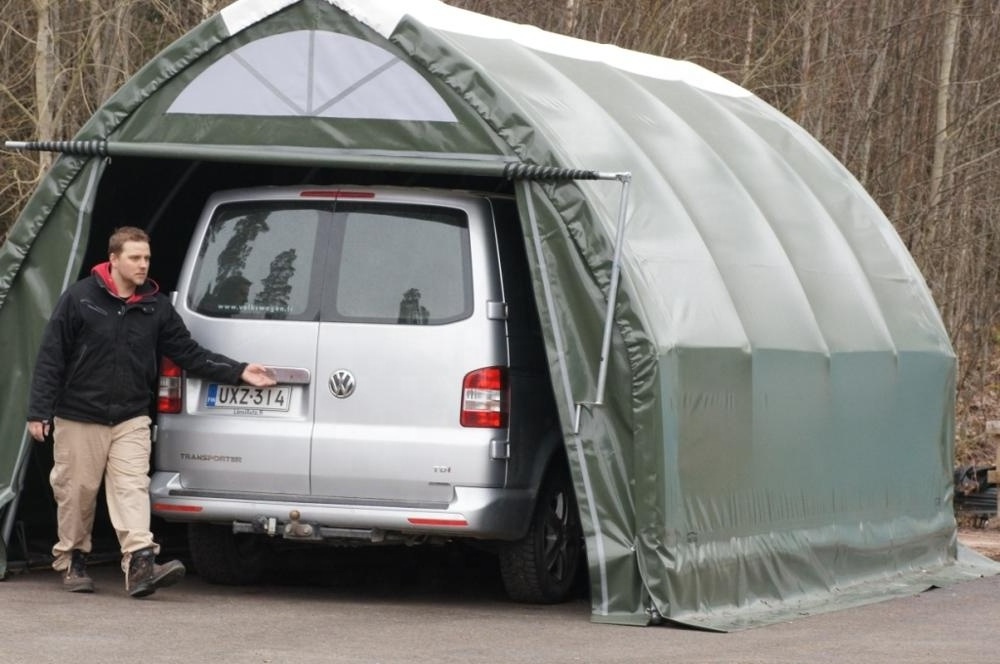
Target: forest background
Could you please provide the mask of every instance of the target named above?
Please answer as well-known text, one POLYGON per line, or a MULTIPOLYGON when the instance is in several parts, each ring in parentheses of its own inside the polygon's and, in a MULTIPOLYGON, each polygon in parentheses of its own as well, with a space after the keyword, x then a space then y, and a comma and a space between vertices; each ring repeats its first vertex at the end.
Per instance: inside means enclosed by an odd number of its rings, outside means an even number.
MULTIPOLYGON (((956 417, 956 465, 993 463, 996 445, 987 432, 987 422, 1000 420, 1000 140, 1000 3, 995 0, 448 0, 451 5, 560 33, 699 64, 755 93, 811 132, 858 178, 888 216, 921 269, 939 307, 959 359, 956 417)), ((97 108, 158 51, 227 4, 230 0, 0 0, 0 140, 70 139, 97 108)), ((0 237, 1 241, 51 162, 52 154, 0 151, 0 237)))

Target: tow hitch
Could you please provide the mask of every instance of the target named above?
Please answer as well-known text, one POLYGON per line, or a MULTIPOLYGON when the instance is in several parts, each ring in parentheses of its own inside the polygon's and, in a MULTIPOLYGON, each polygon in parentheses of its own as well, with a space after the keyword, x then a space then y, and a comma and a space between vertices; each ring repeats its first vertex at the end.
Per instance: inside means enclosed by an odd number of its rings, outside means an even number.
POLYGON ((304 523, 300 521, 301 515, 298 510, 292 510, 289 514, 289 522, 284 525, 283 532, 284 539, 314 541, 324 539, 318 534, 320 529, 310 523, 304 523))
POLYGON ((302 521, 300 510, 290 510, 287 522, 280 522, 277 518, 259 515, 250 522, 233 522, 232 528, 234 533, 265 535, 272 537, 280 536, 284 539, 296 541, 305 541, 352 542, 357 545, 358 541, 375 544, 387 543, 391 540, 404 542, 409 539, 404 537, 394 538, 384 531, 377 529, 338 528, 319 525, 302 521))

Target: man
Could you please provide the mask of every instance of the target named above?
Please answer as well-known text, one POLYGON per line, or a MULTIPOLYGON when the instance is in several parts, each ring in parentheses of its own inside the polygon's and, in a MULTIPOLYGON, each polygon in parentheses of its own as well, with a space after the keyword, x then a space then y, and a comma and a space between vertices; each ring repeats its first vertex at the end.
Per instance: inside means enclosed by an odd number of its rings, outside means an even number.
POLYGON ((110 519, 119 540, 128 594, 140 598, 179 581, 186 572, 182 562, 155 563, 159 548, 150 531, 149 468, 152 390, 158 381, 158 359, 165 355, 189 372, 223 383, 237 384, 240 380, 259 387, 276 384, 268 370, 262 365, 241 363, 206 349, 193 340, 179 315, 148 275, 151 254, 148 234, 138 228, 125 227, 117 229, 109 239, 109 261, 95 266, 90 276, 69 287, 59 300, 43 333, 31 389, 28 411, 28 432, 38 442, 52 435, 54 463, 50 479, 57 505, 58 541, 53 548, 53 568, 63 573, 63 587, 70 592, 93 592, 93 582, 86 570, 86 555, 90 552, 97 493, 103 476, 110 519))

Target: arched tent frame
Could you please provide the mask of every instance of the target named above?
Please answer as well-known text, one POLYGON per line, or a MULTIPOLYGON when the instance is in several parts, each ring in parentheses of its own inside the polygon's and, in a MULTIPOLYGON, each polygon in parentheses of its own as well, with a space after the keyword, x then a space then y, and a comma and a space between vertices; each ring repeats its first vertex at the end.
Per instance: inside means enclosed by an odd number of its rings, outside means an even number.
MULTIPOLYGON (((849 173, 807 133, 752 94, 693 65, 575 40, 465 12, 431 0, 241 0, 200 26, 157 56, 93 116, 76 139, 95 142, 97 155, 62 155, 28 204, 0 253, 0 329, 19 330, 5 366, 15 388, 4 397, 4 413, 21 413, 40 330, 58 294, 100 247, 92 237, 107 215, 137 201, 125 168, 178 163, 171 182, 155 184, 169 212, 157 211, 157 228, 180 233, 182 202, 244 173, 265 183, 269 168, 368 177, 413 174, 451 184, 466 176, 493 183, 511 163, 632 174, 627 236, 615 243, 621 206, 617 190, 605 182, 520 180, 514 185, 587 539, 594 621, 645 625, 663 618, 713 629, 732 629, 881 599, 996 570, 958 548, 950 505, 955 356, 924 280, 886 218, 849 173), (355 94, 390 71, 403 89, 419 89, 420 106, 404 110, 355 94), (296 57, 295 88, 274 80, 264 40, 277 38, 296 57), (360 69, 336 67, 336 80, 317 80, 334 44, 350 44, 360 69), (210 94, 236 72, 247 82, 217 97, 210 94), (606 374, 597 363, 608 338, 606 374)), ((0 422, 4 485, 0 500, 11 505, 28 447, 19 416, 0 422)))

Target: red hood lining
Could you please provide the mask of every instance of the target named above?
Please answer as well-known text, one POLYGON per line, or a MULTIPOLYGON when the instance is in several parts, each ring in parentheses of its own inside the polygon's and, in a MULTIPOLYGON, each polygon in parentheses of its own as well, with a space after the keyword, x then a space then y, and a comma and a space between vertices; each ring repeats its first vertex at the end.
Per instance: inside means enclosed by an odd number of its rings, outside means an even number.
MULTIPOLYGON (((91 273, 101 280, 110 293, 118 297, 122 297, 119 292, 111 274, 111 265, 108 260, 93 267, 91 273)), ((154 295, 159 291, 158 284, 151 279, 147 278, 146 282, 141 286, 137 287, 136 291, 126 300, 127 304, 138 302, 147 296, 154 295)))

